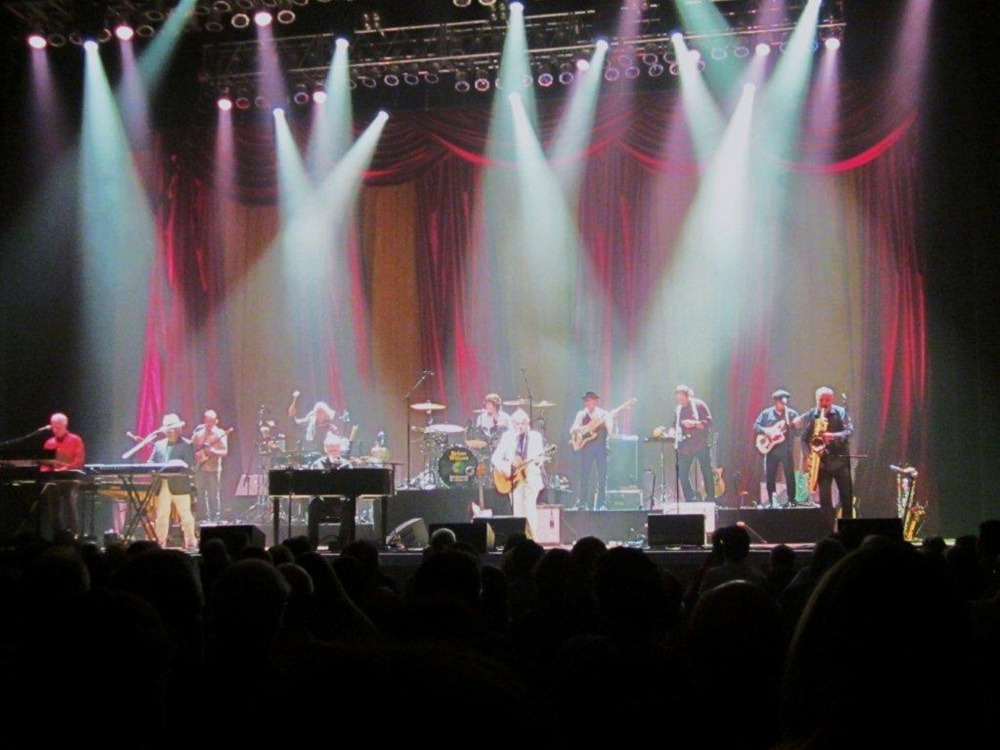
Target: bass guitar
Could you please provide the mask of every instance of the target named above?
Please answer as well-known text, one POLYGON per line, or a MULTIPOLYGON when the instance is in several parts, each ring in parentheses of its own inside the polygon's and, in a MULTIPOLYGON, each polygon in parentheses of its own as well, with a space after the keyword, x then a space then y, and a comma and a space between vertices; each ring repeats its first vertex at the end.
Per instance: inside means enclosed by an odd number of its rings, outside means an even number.
POLYGON ((593 420, 577 429, 571 436, 571 443, 574 451, 578 451, 597 438, 601 429, 606 429, 606 423, 609 419, 613 419, 620 411, 632 408, 637 402, 637 398, 632 397, 611 411, 601 418, 593 420))
POLYGON ((505 473, 494 467, 493 472, 493 479, 496 490, 501 494, 510 494, 526 477, 527 471, 531 466, 541 464, 557 452, 556 444, 551 444, 538 456, 527 461, 522 461, 519 457, 515 457, 510 474, 505 473))

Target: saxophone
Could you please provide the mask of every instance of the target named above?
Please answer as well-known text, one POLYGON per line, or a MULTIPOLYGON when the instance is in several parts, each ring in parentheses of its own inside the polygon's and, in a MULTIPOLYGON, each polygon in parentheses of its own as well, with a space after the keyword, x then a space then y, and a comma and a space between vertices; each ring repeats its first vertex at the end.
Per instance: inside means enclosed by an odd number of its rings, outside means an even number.
POLYGON ((918 472, 914 467, 890 465, 890 469, 896 474, 897 494, 896 498, 898 515, 903 521, 903 533, 905 541, 913 541, 918 538, 919 533, 927 517, 927 506, 916 501, 915 494, 918 472))
POLYGON ((810 495, 818 490, 818 478, 822 456, 826 449, 826 443, 822 436, 828 430, 829 422, 825 412, 820 412, 814 422, 813 430, 809 442, 810 450, 806 457, 806 471, 808 478, 808 487, 810 495))

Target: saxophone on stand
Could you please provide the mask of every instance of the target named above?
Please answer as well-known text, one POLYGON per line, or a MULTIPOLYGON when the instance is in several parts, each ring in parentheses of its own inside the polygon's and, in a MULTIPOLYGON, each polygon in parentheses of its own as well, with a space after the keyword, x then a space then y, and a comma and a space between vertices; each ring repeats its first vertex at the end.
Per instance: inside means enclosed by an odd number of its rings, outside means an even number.
POLYGON ((898 517, 903 520, 903 536, 905 541, 913 541, 918 538, 921 529, 927 517, 927 505, 918 503, 915 496, 916 482, 919 473, 916 468, 906 465, 901 466, 889 465, 896 477, 896 484, 897 490, 896 501, 898 517))

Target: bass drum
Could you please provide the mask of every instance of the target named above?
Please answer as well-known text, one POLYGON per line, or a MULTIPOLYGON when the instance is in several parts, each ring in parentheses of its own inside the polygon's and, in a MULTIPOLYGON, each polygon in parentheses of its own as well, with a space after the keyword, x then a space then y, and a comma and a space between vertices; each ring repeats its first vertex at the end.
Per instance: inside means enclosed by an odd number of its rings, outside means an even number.
POLYGON ((446 484, 452 486, 459 486, 472 483, 478 474, 479 462, 473 450, 463 445, 451 445, 446 447, 438 462, 438 471, 440 479, 446 484))

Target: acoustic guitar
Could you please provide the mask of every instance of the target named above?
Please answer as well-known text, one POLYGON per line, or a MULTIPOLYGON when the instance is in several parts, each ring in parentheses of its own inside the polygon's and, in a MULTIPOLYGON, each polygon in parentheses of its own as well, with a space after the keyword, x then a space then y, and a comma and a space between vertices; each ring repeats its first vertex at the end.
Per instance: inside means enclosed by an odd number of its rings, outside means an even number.
POLYGON ((509 494, 526 478, 527 470, 533 465, 539 465, 557 452, 556 444, 551 444, 538 456, 527 461, 522 461, 519 456, 514 458, 511 471, 509 475, 494 467, 493 472, 493 478, 496 489, 500 494, 509 494))

